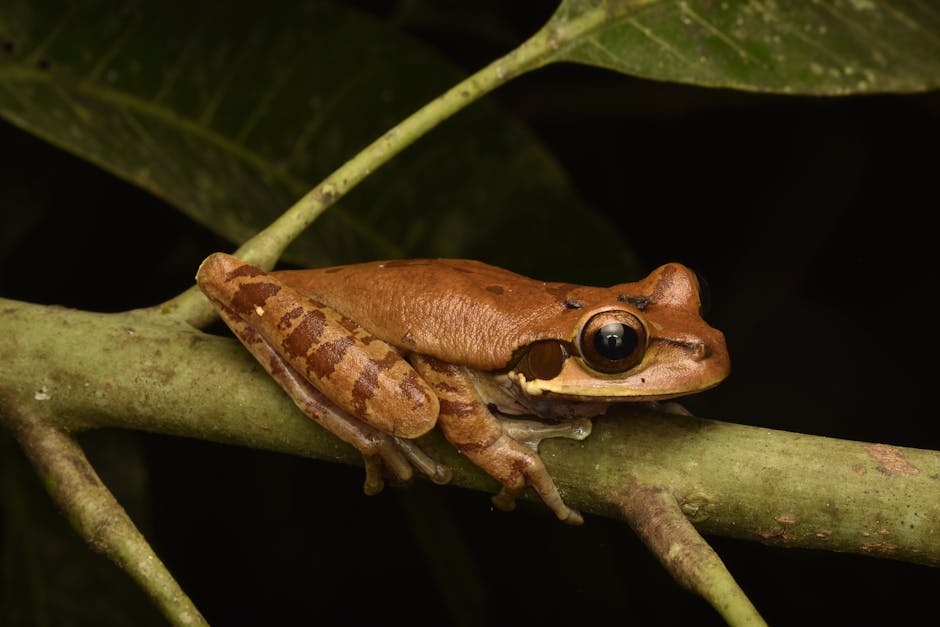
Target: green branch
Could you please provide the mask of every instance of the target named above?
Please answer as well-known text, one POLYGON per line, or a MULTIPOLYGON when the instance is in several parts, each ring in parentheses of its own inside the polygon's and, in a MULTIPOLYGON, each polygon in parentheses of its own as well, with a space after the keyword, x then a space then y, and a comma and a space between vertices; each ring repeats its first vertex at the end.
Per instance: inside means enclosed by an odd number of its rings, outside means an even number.
POLYGON ((34 395, 32 402, 17 402, 9 398, 9 389, 3 389, 0 398, 0 414, 34 466, 50 496, 65 513, 74 529, 90 547, 103 554, 126 572, 146 591, 172 624, 180 626, 195 626, 208 624, 153 550, 122 507, 102 482, 75 440, 61 428, 54 425, 58 421, 50 418, 47 404, 34 395))
POLYGON ((672 494, 658 486, 647 486, 634 482, 623 491, 619 506, 620 513, 678 583, 703 597, 731 626, 766 625, 756 609, 737 584, 719 557, 695 529, 672 494))
MULTIPOLYGON (((623 519, 623 493, 636 485, 664 487, 701 533, 730 536, 773 545, 856 553, 940 566, 940 500, 936 499, 940 452, 797 434, 622 406, 596 421, 593 433, 585 442, 543 441, 540 453, 568 503, 586 512, 623 519)), ((141 314, 97 314, 0 300, 0 349, 9 368, 0 381, 0 397, 15 408, 45 403, 44 415, 58 427, 70 431, 100 427, 128 428, 241 445, 343 463, 361 464, 361 456, 303 416, 269 377, 260 377, 254 360, 233 340, 207 335, 179 323, 167 324, 141 314), (41 388, 44 401, 34 399, 41 388)), ((421 441, 454 470, 454 484, 495 493, 497 484, 461 457, 436 432, 421 441)))

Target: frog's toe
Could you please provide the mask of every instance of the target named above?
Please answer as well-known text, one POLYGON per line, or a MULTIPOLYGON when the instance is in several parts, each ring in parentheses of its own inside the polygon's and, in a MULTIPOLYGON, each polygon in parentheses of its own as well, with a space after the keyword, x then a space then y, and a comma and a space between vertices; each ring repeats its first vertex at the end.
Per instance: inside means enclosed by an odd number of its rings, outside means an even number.
POLYGON ((572 526, 582 525, 584 521, 583 517, 579 511, 566 507, 566 512, 560 512, 556 511, 556 514, 561 521, 567 524, 574 525, 572 526))
POLYGON ((380 493, 384 487, 384 475, 383 470, 389 474, 394 482, 404 484, 410 482, 414 475, 414 469, 406 456, 400 449, 394 439, 387 439, 383 438, 372 444, 367 450, 363 451, 366 475, 363 490, 368 495, 374 495, 380 493))
POLYGON ((491 497, 491 501, 497 509, 508 512, 514 510, 516 506, 516 501, 517 491, 511 490, 505 487, 503 487, 499 492, 491 497))
POLYGON ((450 468, 434 459, 426 453, 412 440, 400 438, 395 438, 399 449, 413 467, 425 475, 433 482, 437 484, 445 484, 450 482, 453 474, 450 468))
POLYGON ((527 475, 528 480, 547 506, 554 512, 559 520, 567 524, 578 525, 583 524, 583 518, 579 512, 569 507, 561 497, 556 486, 542 464, 533 468, 527 475))
POLYGON ((363 491, 370 496, 380 493, 384 487, 383 473, 387 473, 395 484, 403 485, 413 480, 416 470, 427 476, 433 483, 446 484, 452 479, 452 472, 450 468, 438 462, 426 453, 412 440, 387 435, 374 441, 363 454, 365 463, 366 477, 363 491))
POLYGON ((366 495, 373 496, 380 493, 384 489, 383 466, 381 459, 377 456, 373 455, 363 455, 365 467, 365 478, 363 486, 363 490, 366 495))
MULTIPOLYGON (((553 484, 546 489, 544 485, 540 488, 534 485, 545 503, 556 515, 559 520, 567 524, 580 525, 584 522, 582 515, 578 511, 567 506, 560 497, 553 484)), ((496 508, 502 511, 514 511, 516 504, 516 499, 521 490, 512 489, 504 486, 497 494, 491 497, 491 501, 496 508)))

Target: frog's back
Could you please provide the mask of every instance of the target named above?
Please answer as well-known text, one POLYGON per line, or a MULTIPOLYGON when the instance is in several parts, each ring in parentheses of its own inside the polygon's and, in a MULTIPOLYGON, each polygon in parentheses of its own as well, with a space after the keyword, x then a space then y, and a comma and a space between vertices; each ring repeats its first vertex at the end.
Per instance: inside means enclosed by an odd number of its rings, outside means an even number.
POLYGON ((477 261, 453 259, 416 259, 358 264, 311 270, 277 272, 276 276, 289 285, 349 317, 378 337, 406 351, 430 355, 452 363, 459 363, 483 370, 495 370, 507 366, 516 350, 534 341, 550 339, 569 340, 584 312, 578 305, 616 304, 616 290, 538 281, 477 261))

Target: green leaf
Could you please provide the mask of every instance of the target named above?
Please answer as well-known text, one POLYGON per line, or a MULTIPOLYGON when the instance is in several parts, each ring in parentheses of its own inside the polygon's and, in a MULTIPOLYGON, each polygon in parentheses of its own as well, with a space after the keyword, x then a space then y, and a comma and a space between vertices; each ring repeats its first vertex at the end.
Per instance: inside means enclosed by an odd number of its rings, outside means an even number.
POLYGON ((880 92, 918 92, 940 87, 940 3, 923 0, 731 0, 633 1, 565 0, 553 20, 553 27, 563 34, 567 28, 580 32, 554 54, 553 61, 568 61, 598 66, 648 78, 707 86, 795 94, 832 95, 880 92))
MULTIPOLYGON (((360 149, 461 78, 461 74, 428 49, 368 16, 323 2, 292 3, 263 8, 255 3, 195 3, 79 2, 66 11, 54 0, 7 0, 0 9, 0 113, 11 122, 152 192, 236 243, 247 239, 360 149)), ((570 278, 572 258, 583 267, 601 268, 620 281, 633 272, 632 257, 615 229, 582 203, 555 160, 526 129, 483 101, 442 126, 373 175, 330 210, 292 248, 288 259, 308 266, 402 256, 462 256, 482 258, 545 278, 570 278), (560 256, 555 241, 578 252, 560 256)))

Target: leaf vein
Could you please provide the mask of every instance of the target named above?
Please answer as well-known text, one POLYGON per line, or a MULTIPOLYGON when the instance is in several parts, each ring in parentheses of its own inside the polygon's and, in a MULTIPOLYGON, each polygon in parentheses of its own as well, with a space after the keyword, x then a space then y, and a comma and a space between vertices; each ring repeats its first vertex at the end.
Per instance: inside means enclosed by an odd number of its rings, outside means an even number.
POLYGON ((301 60, 301 56, 295 55, 290 68, 280 70, 272 76, 271 83, 264 91, 262 96, 246 117, 242 125, 234 135, 234 139, 239 142, 244 142, 250 133, 261 119, 268 111, 273 100, 289 82, 301 60))
POLYGON ((170 65, 159 88, 152 98, 153 102, 158 104, 163 103, 175 85, 182 71, 186 66, 188 60, 196 48, 199 38, 200 29, 192 30, 189 35, 185 43, 181 48, 176 60, 170 65))
MULTIPOLYGON (((128 109, 122 108, 118 110, 130 129, 136 134, 140 142, 146 146, 148 153, 160 158, 151 160, 152 163, 159 163, 179 181, 186 181, 188 177, 182 167, 182 161, 178 159, 169 157, 159 143, 147 129, 145 124, 141 123, 128 109)), ((166 197, 162 192, 170 186, 163 185, 142 185, 157 196, 166 197)), ((141 179, 141 171, 135 174, 135 180, 144 183, 141 179)), ((175 188, 181 188, 178 184, 175 188)))
POLYGON ((847 66, 849 62, 830 47, 823 44, 814 38, 808 36, 797 28, 780 28, 780 32, 798 39, 804 44, 809 47, 828 57, 843 67, 847 66))
POLYGON ((825 2, 818 5, 822 10, 827 12, 834 18, 841 21, 850 28, 853 29, 865 38, 867 45, 874 51, 878 53, 869 57, 884 67, 887 63, 886 54, 890 55, 887 49, 880 45, 879 38, 875 37, 865 26, 838 11, 831 5, 825 2))
POLYGON ((619 62, 619 58, 605 46, 598 41, 596 37, 589 37, 586 41, 591 47, 599 51, 604 56, 608 58, 615 66, 619 62))
POLYGON ((661 47, 662 49, 671 54, 687 65, 691 61, 676 48, 672 46, 666 41, 658 36, 651 30, 634 18, 628 18, 627 23, 649 39, 661 47))
POLYGON ((115 39, 109 48, 100 57, 98 61, 88 74, 88 78, 92 80, 100 80, 107 68, 122 50, 136 32, 143 20, 141 16, 135 23, 125 28, 123 33, 115 39))
POLYGON ((222 73, 214 91, 207 101, 199 118, 199 122, 206 126, 210 126, 220 105, 239 70, 249 56, 257 47, 260 34, 257 32, 252 35, 248 43, 242 46, 233 60, 225 64, 226 71, 222 73))
POLYGON ((733 50, 742 60, 755 63, 760 65, 764 65, 751 55, 742 47, 738 45, 735 41, 700 15, 690 8, 687 2, 680 2, 680 12, 682 12, 733 50))
MULTIPOLYGON (((935 42, 940 42, 940 36, 936 31, 924 28, 918 21, 902 11, 886 3, 883 7, 896 21, 902 24, 910 30, 918 32, 920 34, 928 37, 935 42)), ((923 7, 923 11, 928 13, 936 7, 923 7)))
POLYGON ((50 28, 46 35, 37 45, 26 59, 26 62, 35 66, 49 47, 67 25, 76 12, 76 6, 71 6, 68 11, 64 12, 57 22, 50 28))
POLYGON ((334 88, 330 93, 330 97, 315 117, 312 115, 299 134, 289 155, 286 162, 290 164, 295 163, 304 152, 313 134, 320 128, 325 120, 331 119, 333 111, 339 103, 343 102, 347 93, 351 92, 361 84, 365 79, 362 74, 348 79, 338 88, 334 88))
POLYGON ((261 155, 212 130, 208 127, 190 118, 181 116, 166 108, 153 106, 150 102, 142 100, 125 92, 109 88, 96 87, 92 90, 88 84, 78 84, 75 89, 94 99, 114 105, 119 108, 124 107, 190 135, 222 149, 267 175, 287 186, 296 193, 306 190, 306 185, 298 179, 275 167, 261 155))

